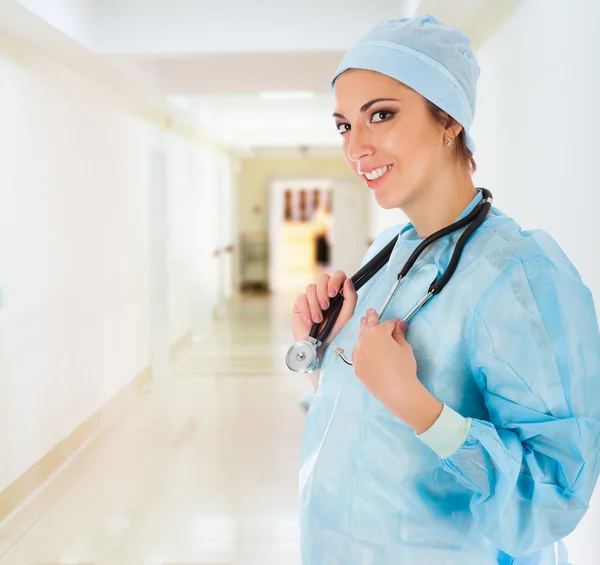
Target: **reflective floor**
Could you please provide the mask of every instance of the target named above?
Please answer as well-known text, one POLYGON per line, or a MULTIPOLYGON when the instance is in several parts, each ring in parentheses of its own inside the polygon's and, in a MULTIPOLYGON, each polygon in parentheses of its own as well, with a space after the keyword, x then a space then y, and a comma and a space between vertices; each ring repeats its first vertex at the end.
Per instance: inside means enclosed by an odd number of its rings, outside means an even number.
POLYGON ((233 301, 228 315, 218 321, 215 333, 196 342, 180 353, 174 363, 172 379, 147 384, 121 416, 117 419, 38 496, 0 529, 0 565, 282 565, 299 565, 297 510, 298 463, 304 414, 296 400, 308 385, 305 378, 288 373, 282 359, 289 340, 289 298, 272 299, 256 298, 233 301))
MULTIPOLYGON (((218 320, 215 332, 193 343, 175 358, 171 379, 147 384, 118 418, 12 519, 0 526, 0 565, 300 565, 297 521, 298 465, 304 413, 296 401, 309 385, 305 377, 288 373, 282 358, 291 340, 289 321, 294 295, 269 298, 234 299, 226 316, 218 320)), ((589 512, 567 543, 572 565, 597 565, 599 556, 600 492, 596 493, 589 512)))

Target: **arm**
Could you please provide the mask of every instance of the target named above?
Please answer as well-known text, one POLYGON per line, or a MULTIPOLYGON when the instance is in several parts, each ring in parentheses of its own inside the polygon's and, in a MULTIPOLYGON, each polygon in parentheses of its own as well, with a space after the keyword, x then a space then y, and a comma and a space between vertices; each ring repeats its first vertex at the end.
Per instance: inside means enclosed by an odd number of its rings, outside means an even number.
POLYGON ((534 258, 516 264, 502 274, 481 300, 474 314, 471 339, 471 369, 488 409, 490 422, 464 418, 447 406, 431 429, 419 436, 441 456, 441 467, 472 493, 470 506, 473 518, 483 534, 502 550, 512 556, 524 555, 550 545, 571 533, 586 512, 600 469, 600 337, 591 294, 578 277, 558 269, 547 258, 534 258))

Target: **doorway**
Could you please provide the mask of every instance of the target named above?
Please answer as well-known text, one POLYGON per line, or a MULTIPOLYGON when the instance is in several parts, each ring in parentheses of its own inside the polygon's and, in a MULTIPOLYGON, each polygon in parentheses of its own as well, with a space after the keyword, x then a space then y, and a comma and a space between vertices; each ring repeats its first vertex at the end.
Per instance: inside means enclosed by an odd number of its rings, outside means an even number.
POLYGON ((272 291, 298 291, 315 281, 322 270, 329 272, 336 269, 341 269, 348 274, 358 269, 363 255, 368 246, 368 194, 360 184, 344 178, 273 179, 270 188, 269 233, 269 285, 272 291))
POLYGON ((333 233, 333 187, 328 179, 291 179, 273 181, 270 188, 269 265, 269 286, 273 291, 301 289, 317 278, 320 269, 328 268, 331 262, 331 240, 333 233))

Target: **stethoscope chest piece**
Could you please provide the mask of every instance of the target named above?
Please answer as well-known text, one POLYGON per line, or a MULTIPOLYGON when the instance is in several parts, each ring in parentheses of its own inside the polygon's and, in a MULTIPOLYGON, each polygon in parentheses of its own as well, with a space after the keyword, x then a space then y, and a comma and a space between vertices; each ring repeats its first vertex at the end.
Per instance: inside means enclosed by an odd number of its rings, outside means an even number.
POLYGON ((317 349, 321 343, 310 337, 306 340, 302 340, 295 343, 289 348, 286 354, 285 361, 288 368, 292 371, 300 373, 313 373, 319 366, 320 362, 317 349))

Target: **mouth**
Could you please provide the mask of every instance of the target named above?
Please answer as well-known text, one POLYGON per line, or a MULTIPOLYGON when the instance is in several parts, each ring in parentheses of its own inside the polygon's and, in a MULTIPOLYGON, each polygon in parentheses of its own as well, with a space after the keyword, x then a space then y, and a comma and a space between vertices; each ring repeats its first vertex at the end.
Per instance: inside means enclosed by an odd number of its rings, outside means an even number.
POLYGON ((393 164, 384 166, 369 172, 370 173, 360 173, 364 178, 366 183, 369 188, 376 188, 382 184, 389 173, 393 169, 393 164))

